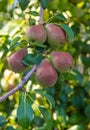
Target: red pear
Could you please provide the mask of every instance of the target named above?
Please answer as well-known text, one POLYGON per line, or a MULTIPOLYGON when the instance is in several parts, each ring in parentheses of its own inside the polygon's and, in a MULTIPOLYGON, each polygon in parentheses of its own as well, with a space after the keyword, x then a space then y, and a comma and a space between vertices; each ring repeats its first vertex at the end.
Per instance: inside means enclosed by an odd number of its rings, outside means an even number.
POLYGON ((26 66, 22 63, 22 60, 27 53, 27 50, 25 49, 21 49, 20 51, 16 52, 9 57, 8 64, 11 70, 17 73, 19 73, 25 71, 25 69, 28 67, 26 66))
POLYGON ((51 58, 54 66, 58 71, 64 73, 62 72, 66 72, 70 70, 70 68, 71 70, 74 64, 73 58, 72 55, 67 52, 58 52, 54 51, 52 52, 51 53, 51 58))
POLYGON ((37 68, 36 72, 36 76, 37 80, 41 83, 40 84, 46 87, 49 87, 55 85, 56 82, 58 78, 58 76, 57 72, 51 64, 48 59, 44 59, 41 63, 37 68))
POLYGON ((49 24, 47 24, 46 27, 47 32, 48 42, 51 46, 52 47, 57 47, 57 48, 62 46, 66 41, 66 35, 64 30, 60 27, 51 23, 49 24))
POLYGON ((37 24, 39 25, 34 25, 29 27, 26 32, 26 35, 27 41, 33 41, 31 42, 35 41, 33 42, 39 42, 44 43, 46 39, 46 32, 43 25, 41 24, 37 24))

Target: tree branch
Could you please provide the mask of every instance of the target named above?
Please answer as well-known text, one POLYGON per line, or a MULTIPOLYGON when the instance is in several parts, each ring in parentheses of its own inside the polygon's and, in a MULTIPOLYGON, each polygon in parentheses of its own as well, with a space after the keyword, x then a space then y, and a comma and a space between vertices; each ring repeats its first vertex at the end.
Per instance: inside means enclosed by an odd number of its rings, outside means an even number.
POLYGON ((2 102, 3 101, 11 95, 13 94, 23 87, 23 86, 32 75, 35 71, 36 69, 36 65, 33 66, 33 67, 27 74, 21 81, 15 88, 11 90, 1 97, 0 98, 0 102, 2 102))
POLYGON ((43 23, 43 17, 44 11, 40 2, 40 21, 39 21, 42 25, 43 23))

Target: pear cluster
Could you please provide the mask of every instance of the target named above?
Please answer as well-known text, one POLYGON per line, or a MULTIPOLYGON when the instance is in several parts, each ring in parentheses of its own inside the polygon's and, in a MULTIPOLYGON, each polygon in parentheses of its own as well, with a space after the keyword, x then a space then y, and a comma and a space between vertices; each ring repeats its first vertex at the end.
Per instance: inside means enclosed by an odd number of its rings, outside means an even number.
POLYGON ((47 23, 45 27, 41 24, 31 26, 27 29, 26 34, 26 38, 28 42, 39 42, 43 44, 47 39, 49 45, 53 48, 56 47, 56 48, 60 47, 65 44, 66 40, 67 40, 65 31, 59 26, 56 25, 51 23, 47 23))
MULTIPOLYGON (((63 51, 55 51, 53 50, 50 54, 51 63, 50 60, 46 58, 42 60, 42 61, 38 67, 37 66, 36 73, 36 77, 39 82, 42 86, 48 87, 53 86, 56 84, 58 77, 58 73, 64 73, 71 70, 73 67, 74 63, 72 55, 70 53, 63 51)), ((43 24, 34 25, 29 27, 26 32, 26 39, 29 43, 32 42, 37 42, 41 44, 41 43, 44 44, 46 40, 47 41, 51 48, 59 48, 63 46, 66 43, 67 39, 65 31, 59 26, 52 23, 48 23, 45 27, 43 24)), ((16 52, 9 57, 8 64, 11 70, 15 72, 20 73, 26 70, 27 68, 27 66, 22 63, 22 59, 27 55, 27 50, 25 49, 21 49, 20 51, 16 52)))

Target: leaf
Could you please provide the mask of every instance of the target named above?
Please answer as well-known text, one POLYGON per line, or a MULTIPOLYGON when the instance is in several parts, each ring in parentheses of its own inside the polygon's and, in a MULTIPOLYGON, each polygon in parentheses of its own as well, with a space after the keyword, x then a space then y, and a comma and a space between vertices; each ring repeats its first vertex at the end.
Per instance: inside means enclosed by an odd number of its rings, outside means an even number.
POLYGON ((40 0, 41 4, 44 9, 48 8, 48 5, 50 0, 40 0))
POLYGON ((62 27, 66 33, 68 37, 69 40, 72 41, 74 40, 74 33, 72 29, 67 25, 65 24, 61 24, 60 27, 62 27))
POLYGON ((7 126, 6 130, 13 130, 15 129, 11 126, 7 126))
POLYGON ((30 42, 30 43, 31 46, 35 46, 45 48, 47 47, 40 42, 30 42))
POLYGON ((50 111, 49 113, 48 110, 42 107, 39 107, 39 109, 43 116, 47 124, 47 130, 52 130, 53 123, 51 113, 50 115, 50 111))
POLYGON ((50 95, 49 94, 45 94, 40 90, 37 89, 35 90, 34 91, 47 99, 50 105, 50 109, 53 109, 51 108, 55 106, 55 102, 54 98, 50 95))
POLYGON ((4 116, 1 115, 0 118, 0 126, 4 126, 6 124, 6 120, 5 120, 4 116))
POLYGON ((42 60, 43 58, 41 54, 28 54, 23 58, 22 63, 26 65, 31 65, 36 64, 38 66, 42 60))
POLYGON ((19 0, 19 5, 23 11, 24 10, 27 8, 27 7, 30 1, 31 0, 19 0))
POLYGON ((86 68, 90 67, 90 57, 86 57, 86 56, 82 54, 81 56, 81 60, 84 65, 86 68))
POLYGON ((40 14, 35 11, 30 11, 30 14, 34 16, 40 16, 38 15, 40 14))
POLYGON ((61 122, 64 123, 66 122, 66 115, 64 107, 61 105, 59 105, 57 109, 58 109, 58 116, 62 117, 61 118, 61 122))
POLYGON ((73 96, 71 101, 73 105, 73 106, 81 108, 84 108, 85 107, 85 103, 84 96, 81 94, 76 94, 74 95, 73 96))
POLYGON ((28 128, 29 127, 31 122, 33 118, 33 114, 34 114, 31 106, 28 102, 27 103, 25 99, 23 100, 22 101, 17 110, 17 115, 18 123, 24 128, 28 128))
POLYGON ((90 105, 87 105, 85 109, 85 114, 86 116, 89 120, 90 122, 90 105))
POLYGON ((20 37, 15 37, 10 44, 10 49, 8 50, 12 50, 13 49, 21 43, 17 42, 20 40, 20 37))
POLYGON ((36 24, 36 20, 34 19, 30 19, 29 22, 30 27, 31 26, 36 24))

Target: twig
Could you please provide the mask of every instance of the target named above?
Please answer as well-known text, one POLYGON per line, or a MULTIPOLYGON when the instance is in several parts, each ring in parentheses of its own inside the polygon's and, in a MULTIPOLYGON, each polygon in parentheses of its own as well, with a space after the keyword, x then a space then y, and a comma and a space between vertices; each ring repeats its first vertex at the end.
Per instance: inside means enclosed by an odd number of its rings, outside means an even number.
POLYGON ((0 102, 2 102, 3 101, 11 95, 13 94, 23 87, 23 86, 32 75, 35 71, 36 69, 36 65, 33 66, 33 67, 27 74, 21 81, 15 88, 11 90, 1 97, 0 98, 0 102))
POLYGON ((39 20, 40 24, 43 24, 43 17, 44 11, 40 2, 40 22, 39 20))

